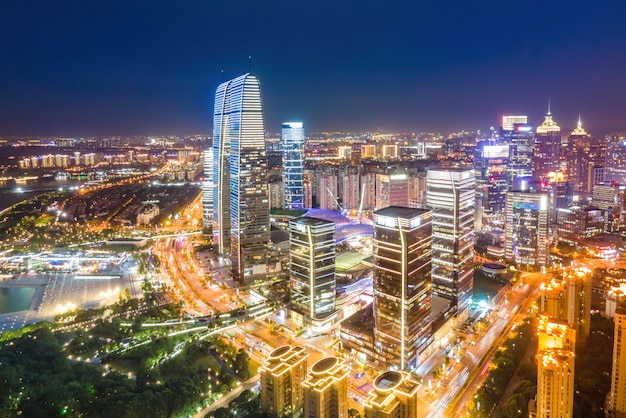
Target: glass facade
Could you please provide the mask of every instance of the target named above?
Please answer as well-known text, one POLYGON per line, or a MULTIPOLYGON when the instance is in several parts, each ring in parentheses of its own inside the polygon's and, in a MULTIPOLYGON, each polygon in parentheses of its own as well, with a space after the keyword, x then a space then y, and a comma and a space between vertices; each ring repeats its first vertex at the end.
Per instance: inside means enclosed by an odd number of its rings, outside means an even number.
POLYGON ((304 167, 303 160, 304 137, 303 122, 284 122, 282 126, 283 158, 283 174, 284 196, 284 208, 289 210, 294 209, 303 209, 304 167))
POLYGON ((537 127, 534 148, 533 171, 533 177, 542 181, 547 181, 549 172, 555 173, 560 171, 561 149, 561 132, 560 128, 552 118, 552 114, 548 112, 543 123, 537 127))
POLYGON ((432 210, 432 228, 433 232, 432 253, 432 272, 433 294, 451 301, 451 306, 454 311, 461 312, 467 307, 472 297, 473 281, 475 194, 476 183, 474 170, 457 168, 427 170, 427 204, 432 210))
POLYGON ((426 348, 432 337, 430 316, 431 306, 430 292, 431 278, 431 211, 423 209, 413 209, 402 207, 389 207, 374 212, 374 288, 375 348, 390 369, 410 370, 416 367, 419 354, 426 348))
POLYGON ((549 239, 548 234, 549 204, 549 195, 545 193, 517 192, 508 192, 507 199, 505 237, 505 256, 507 260, 520 265, 539 267, 547 266, 548 260, 549 239))
POLYGON ((213 223, 213 153, 210 149, 205 151, 203 157, 203 170, 204 180, 202 184, 202 195, 203 217, 203 227, 208 231, 212 231, 213 223))
POLYGON ((528 177, 532 175, 534 150, 534 134, 532 126, 526 123, 515 123, 512 130, 505 130, 503 126, 501 133, 501 139, 505 144, 509 145, 509 165, 508 167, 510 184, 513 184, 513 180, 517 177, 528 177))
POLYGON ((213 147, 213 197, 214 219, 216 226, 214 236, 221 255, 230 256, 233 274, 237 280, 248 283, 258 278, 265 278, 267 269, 266 262, 266 253, 270 235, 267 161, 265 147, 265 139, 259 80, 249 73, 221 84, 217 89, 215 99, 213 147))
POLYGON ((313 218, 304 217, 295 219, 289 221, 290 241, 290 289, 292 308, 309 319, 323 319, 335 311, 335 289, 336 285, 335 276, 335 226, 334 222, 313 218))

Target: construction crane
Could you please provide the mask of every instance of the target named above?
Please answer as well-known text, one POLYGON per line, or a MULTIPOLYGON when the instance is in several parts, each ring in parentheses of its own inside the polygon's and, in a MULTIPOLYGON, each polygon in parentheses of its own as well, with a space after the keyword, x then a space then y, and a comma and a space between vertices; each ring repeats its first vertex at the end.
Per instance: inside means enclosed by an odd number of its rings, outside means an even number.
POLYGON ((328 192, 335 202, 341 214, 345 216, 347 212, 347 210, 345 210, 339 202, 335 195, 332 192, 328 186, 327 189, 328 192))

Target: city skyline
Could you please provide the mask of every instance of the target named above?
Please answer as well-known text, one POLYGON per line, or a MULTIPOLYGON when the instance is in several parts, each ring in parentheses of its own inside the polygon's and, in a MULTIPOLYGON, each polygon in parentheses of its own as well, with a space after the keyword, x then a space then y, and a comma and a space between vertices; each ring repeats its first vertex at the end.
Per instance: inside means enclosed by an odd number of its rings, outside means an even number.
POLYGON ((495 7, 486 4, 424 5, 393 4, 380 7, 352 3, 295 5, 242 3, 238 8, 226 4, 185 6, 110 3, 100 6, 71 2, 61 7, 41 5, 34 9, 23 3, 7 5, 0 18, 0 43, 5 63, 0 74, 0 135, 67 135, 71 136, 187 133, 210 133, 210 92, 222 81, 247 71, 252 55, 252 71, 264 80, 264 104, 268 128, 277 130, 283 120, 302 120, 311 132, 326 130, 446 131, 488 129, 504 114, 528 114, 531 123, 540 124, 550 97, 554 116, 566 131, 574 127, 579 113, 588 132, 602 134, 626 129, 623 74, 626 70, 625 41, 620 32, 625 14, 623 4, 606 5, 558 1, 551 4, 495 7), (228 20, 215 17, 234 13, 238 13, 242 27, 222 42, 214 42, 227 30, 228 20), (584 22, 586 30, 580 31, 578 22, 584 22))

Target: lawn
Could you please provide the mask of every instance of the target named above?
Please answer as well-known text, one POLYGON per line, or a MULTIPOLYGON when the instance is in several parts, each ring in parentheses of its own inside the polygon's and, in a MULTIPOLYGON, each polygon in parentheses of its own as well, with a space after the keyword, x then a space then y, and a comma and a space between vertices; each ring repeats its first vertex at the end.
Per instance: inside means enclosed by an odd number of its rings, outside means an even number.
POLYGON ((369 256, 364 255, 354 252, 346 252, 341 254, 336 257, 336 271, 346 271, 360 264, 364 259, 369 256))

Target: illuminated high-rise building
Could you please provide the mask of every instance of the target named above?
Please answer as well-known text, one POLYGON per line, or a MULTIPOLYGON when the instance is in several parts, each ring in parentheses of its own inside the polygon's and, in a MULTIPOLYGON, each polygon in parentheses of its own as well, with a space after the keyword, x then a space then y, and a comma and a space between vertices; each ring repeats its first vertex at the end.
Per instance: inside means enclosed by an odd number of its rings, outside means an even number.
POLYGON ((304 399, 303 389, 301 385, 307 375, 307 361, 308 355, 303 347, 294 347, 287 345, 274 349, 259 370, 261 381, 261 410, 270 418, 294 418, 301 417, 304 399))
POLYGON ((348 418, 348 384, 349 370, 343 359, 336 357, 325 357, 315 363, 312 367, 309 375, 302 385, 304 392, 304 417, 327 418, 348 418))
POLYGON ((390 206, 394 206, 409 207, 409 176, 405 173, 392 173, 394 174, 376 173, 376 208, 381 209, 390 206))
POLYGON ((202 185, 202 196, 203 218, 203 228, 210 234, 212 234, 213 226, 213 217, 214 213, 213 202, 214 189, 213 176, 213 154, 212 150, 205 150, 203 157, 203 171, 204 179, 202 185))
POLYGON ((579 341, 584 342, 589 335, 590 331, 591 293, 591 279, 588 274, 581 270, 565 273, 564 278, 560 280, 554 279, 550 282, 541 284, 540 293, 540 309, 542 313, 556 319, 565 321, 576 330, 576 334, 579 341))
POLYGON ((432 291, 434 295, 444 298, 450 301, 452 312, 461 312, 468 306, 472 296, 473 278, 475 195, 476 182, 474 170, 469 168, 441 168, 427 170, 427 204, 432 212, 432 291))
POLYGON ((484 216, 486 221, 503 219, 506 205, 506 193, 509 189, 509 178, 508 174, 509 156, 509 145, 497 145, 483 140, 476 145, 475 156, 475 174, 477 185, 477 199, 481 204, 483 211, 478 217, 484 216))
POLYGON ((538 328, 538 344, 537 357, 538 371, 536 408, 537 412, 537 418, 550 418, 554 417, 567 418, 573 417, 574 377, 576 330, 563 321, 545 316, 540 316, 538 328))
POLYGON ((526 116, 503 116, 500 134, 503 144, 509 145, 509 153, 508 170, 510 185, 516 177, 528 177, 532 175, 533 150, 534 135, 532 126, 528 124, 526 116))
POLYGON ((431 304, 430 288, 431 284, 431 272, 432 214, 430 210, 391 206, 374 212, 374 303, 374 329, 375 349, 388 369, 411 370, 418 365, 420 355, 432 339, 430 318, 431 304))
POLYGON ((626 418, 626 380, 624 376, 626 373, 626 348, 623 343, 626 343, 626 310, 622 305, 616 309, 614 320, 615 326, 612 364, 611 383, 611 387, 610 391, 607 395, 605 409, 605 414, 606 418, 626 418))
POLYGON ((589 160, 590 140, 590 136, 582 127, 580 119, 577 126, 572 132, 568 140, 565 151, 566 155, 566 176, 567 180, 572 182, 574 187, 574 192, 584 192, 586 188, 586 179, 589 160))
POLYGON ((301 319, 301 325, 307 325, 324 320, 335 311, 335 226, 333 222, 316 218, 303 217, 289 220, 290 244, 290 288, 292 308, 301 319))
POLYGON ((337 175, 333 174, 329 174, 327 175, 323 175, 318 177, 317 197, 319 206, 321 209, 340 210, 337 202, 338 190, 337 175))
POLYGON ((265 278, 267 270, 266 253, 270 235, 267 161, 265 149, 265 137, 259 80, 255 75, 246 74, 218 85, 215 97, 213 145, 213 182, 214 190, 213 201, 215 230, 214 235, 219 253, 224 256, 230 257, 232 274, 239 282, 250 283, 257 279, 265 278))
POLYGON ((508 261, 521 265, 536 267, 547 267, 549 259, 549 238, 548 234, 549 214, 549 195, 545 193, 521 192, 508 192, 507 197, 505 233, 505 256, 508 261))
POLYGON ((282 126, 283 158, 283 174, 284 196, 285 200, 284 204, 284 208, 289 210, 294 209, 303 209, 304 164, 303 152, 305 136, 304 138, 303 122, 284 122, 282 126))
POLYGON ((420 414, 418 403, 418 391, 421 385, 406 372, 394 371, 387 371, 379 375, 374 382, 374 388, 364 403, 365 418, 416 418, 424 414, 420 414))
POLYGON ((533 177, 544 181, 548 180, 548 173, 557 173, 560 169, 561 141, 561 129, 553 119, 548 105, 548 111, 544 121, 536 129, 536 133, 534 147, 533 170, 533 177))

